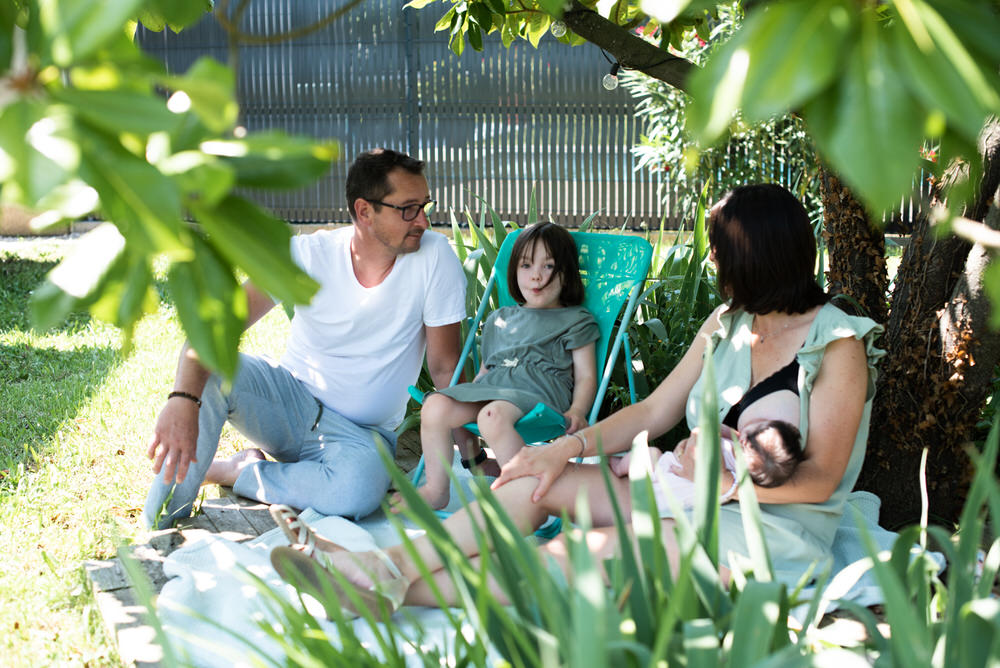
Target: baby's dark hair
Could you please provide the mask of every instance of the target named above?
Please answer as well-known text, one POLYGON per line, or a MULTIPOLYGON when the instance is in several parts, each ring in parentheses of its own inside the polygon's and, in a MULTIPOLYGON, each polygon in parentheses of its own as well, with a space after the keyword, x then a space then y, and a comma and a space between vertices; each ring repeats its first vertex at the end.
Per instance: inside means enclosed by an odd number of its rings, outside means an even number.
POLYGON ((757 486, 768 488, 777 487, 787 482, 799 465, 805 458, 801 443, 801 434, 798 428, 788 422, 779 420, 769 420, 753 424, 741 433, 741 439, 745 448, 753 451, 756 455, 748 465, 750 477, 757 486), (779 447, 769 448, 761 442, 760 438, 767 430, 774 430, 779 438, 775 441, 779 447))
POLYGON ((516 302, 523 305, 526 301, 518 285, 517 272, 521 258, 533 252, 538 242, 542 242, 554 261, 555 269, 549 281, 554 280, 557 275, 561 277, 562 285, 559 300, 562 306, 576 306, 582 304, 584 299, 584 288, 580 274, 578 252, 574 239, 566 229, 554 223, 544 222, 532 225, 522 230, 515 242, 510 255, 507 274, 508 290, 516 302))

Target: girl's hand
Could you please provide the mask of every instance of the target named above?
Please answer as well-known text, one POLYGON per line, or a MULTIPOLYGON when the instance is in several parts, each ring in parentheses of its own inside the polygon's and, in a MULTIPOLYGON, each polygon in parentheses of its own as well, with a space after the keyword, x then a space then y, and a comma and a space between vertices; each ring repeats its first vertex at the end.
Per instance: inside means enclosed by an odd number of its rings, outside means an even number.
POLYGON ((589 424, 584 414, 571 409, 563 414, 567 422, 566 433, 570 434, 575 432, 588 426, 589 424))
MULTIPOLYGON (((532 495, 532 502, 537 503, 547 492, 551 485, 564 469, 573 453, 567 454, 566 438, 562 438, 548 445, 524 447, 520 449, 510 461, 502 467, 499 477, 492 483, 491 489, 495 490, 508 482, 519 478, 531 476, 538 478, 539 483, 532 495)), ((571 439, 574 443, 577 439, 571 439)))

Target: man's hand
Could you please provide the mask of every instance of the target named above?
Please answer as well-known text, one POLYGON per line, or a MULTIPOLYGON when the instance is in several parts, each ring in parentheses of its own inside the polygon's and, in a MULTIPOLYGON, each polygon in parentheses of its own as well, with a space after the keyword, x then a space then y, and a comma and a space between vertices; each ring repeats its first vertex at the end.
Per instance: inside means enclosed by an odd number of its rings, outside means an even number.
POLYGON ((190 463, 196 461, 196 445, 198 433, 198 407, 195 403, 180 397, 169 399, 161 411, 154 429, 154 433, 148 447, 147 456, 153 460, 153 471, 158 474, 165 465, 163 479, 166 484, 170 484, 176 478, 176 482, 180 483, 185 479, 190 463))
POLYGON ((588 426, 588 422, 584 414, 571 409, 563 414, 567 422, 566 433, 570 434, 575 432, 588 426))

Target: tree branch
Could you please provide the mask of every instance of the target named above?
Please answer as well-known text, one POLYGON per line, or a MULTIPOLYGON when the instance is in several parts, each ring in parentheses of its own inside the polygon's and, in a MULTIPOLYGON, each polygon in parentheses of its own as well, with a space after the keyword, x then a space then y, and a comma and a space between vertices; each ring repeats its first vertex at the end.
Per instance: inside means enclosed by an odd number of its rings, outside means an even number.
POLYGON ((240 0, 233 19, 228 18, 228 8, 229 0, 219 0, 215 13, 217 19, 222 27, 239 43, 243 45, 257 45, 274 44, 299 38, 320 30, 329 25, 365 0, 350 0, 345 5, 308 25, 271 35, 262 35, 242 32, 238 26, 249 0, 240 0))
POLYGON ((622 67, 639 71, 679 89, 684 90, 686 78, 694 66, 690 61, 670 53, 643 39, 629 30, 610 21, 582 4, 577 0, 572 0, 570 8, 563 15, 562 20, 574 33, 611 54, 622 67))

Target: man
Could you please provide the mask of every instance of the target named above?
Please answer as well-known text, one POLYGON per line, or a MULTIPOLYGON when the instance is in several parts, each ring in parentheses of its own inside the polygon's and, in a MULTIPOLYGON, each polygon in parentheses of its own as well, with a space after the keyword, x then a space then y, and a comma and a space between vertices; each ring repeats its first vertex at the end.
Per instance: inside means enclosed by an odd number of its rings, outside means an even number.
MULTIPOLYGON (((173 391, 158 418, 148 452, 157 476, 148 495, 143 515, 146 525, 160 529, 189 514, 202 482, 231 486, 241 496, 353 518, 363 517, 377 508, 391 481, 376 448, 376 434, 394 449, 394 428, 401 422, 407 399, 406 387, 416 381, 426 348, 428 368, 436 386, 447 387, 460 355, 460 320, 465 317, 465 276, 445 236, 428 230, 426 208, 432 204, 421 161, 385 148, 360 154, 348 172, 346 191, 352 226, 292 238, 292 257, 321 287, 308 306, 296 306, 286 353, 279 364, 243 353, 233 386, 225 393, 220 377, 204 368, 188 345, 182 347, 173 391), (227 460, 213 460, 222 426, 227 419, 262 450, 249 449, 227 460)), ((248 328, 275 305, 268 296, 247 282, 248 328)))

